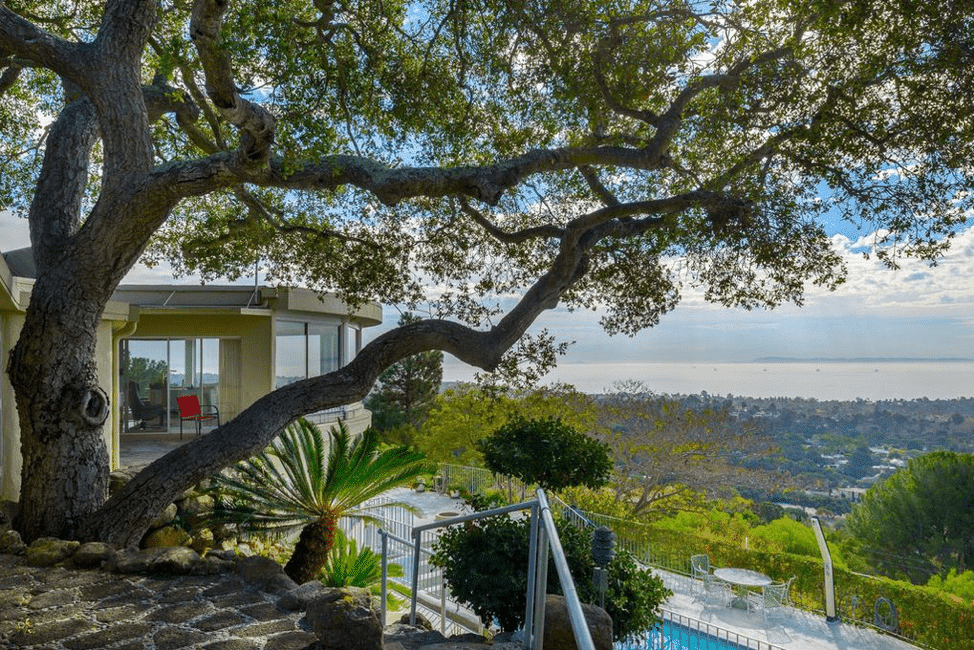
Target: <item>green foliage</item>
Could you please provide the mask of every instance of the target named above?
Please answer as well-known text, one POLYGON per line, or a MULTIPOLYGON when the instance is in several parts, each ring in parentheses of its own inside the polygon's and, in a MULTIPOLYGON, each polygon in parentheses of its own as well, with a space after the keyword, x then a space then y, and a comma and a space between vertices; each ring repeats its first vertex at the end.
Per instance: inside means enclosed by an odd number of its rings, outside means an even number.
MULTIPOLYGON (((506 516, 497 516, 445 530, 434 546, 435 553, 430 560, 434 565, 442 567, 455 598, 471 607, 484 620, 497 620, 503 630, 513 630, 523 623, 526 591, 530 521, 526 518, 516 520, 506 516)), ((606 594, 605 608, 613 621, 613 633, 616 641, 647 631, 658 621, 657 607, 671 595, 658 577, 638 568, 632 556, 622 550, 608 567, 609 585, 606 594)), ((556 525, 580 599, 586 602, 595 602, 598 595, 591 578, 594 565, 591 556, 589 530, 578 528, 564 520, 557 520, 556 525)), ((549 593, 562 593, 552 561, 549 557, 549 593)))
POLYGON ((520 393, 510 393, 468 384, 462 384, 445 392, 437 397, 427 419, 420 428, 416 438, 418 447, 433 461, 482 466, 482 455, 477 447, 477 442, 490 432, 502 427, 511 417, 518 416, 529 418, 560 418, 568 425, 581 430, 592 430, 595 424, 595 407, 591 398, 568 386, 547 387, 520 393))
POLYGON ((802 555, 814 558, 820 558, 821 554, 813 531, 810 526, 800 523, 786 516, 763 525, 756 526, 750 530, 749 537, 753 542, 755 548, 782 552, 794 555, 802 555))
MULTIPOLYGON (((323 585, 330 587, 345 587, 350 586, 368 589, 376 596, 381 597, 382 557, 367 547, 358 550, 356 540, 347 538, 341 529, 336 529, 335 538, 326 563, 321 571, 320 580, 323 585)), ((387 596, 386 603, 388 608, 397 608, 403 604, 404 600, 395 597, 394 592, 408 599, 411 593, 410 589, 401 583, 387 579, 387 596)), ((391 578, 404 577, 402 566, 390 562, 387 566, 387 576, 391 578)))
POLYGON ((960 597, 969 603, 974 602, 974 572, 969 571, 965 571, 958 573, 957 569, 951 568, 946 576, 942 578, 938 575, 932 576, 926 585, 933 589, 946 592, 960 597))
MULTIPOLYGON (((326 555, 340 517, 349 517, 371 520, 370 508, 362 505, 367 501, 395 487, 409 484, 428 469, 422 454, 400 447, 378 452, 378 439, 372 431, 353 441, 344 422, 330 430, 330 444, 326 444, 320 430, 313 424, 302 418, 291 425, 263 452, 213 477, 212 492, 217 502, 212 517, 216 523, 234 523, 243 531, 280 536, 302 530, 286 571, 293 572, 292 562, 309 555, 312 541, 306 538, 306 532, 324 525, 322 544, 326 555)), ((323 563, 327 557, 323 555, 311 563, 323 563)), ((322 568, 319 564, 312 569, 315 575, 322 568)), ((399 503, 403 508, 412 509, 408 504, 399 503)))
POLYGON ((132 357, 129 362, 125 372, 128 381, 134 381, 139 385, 140 391, 147 390, 151 384, 161 384, 166 378, 168 371, 168 367, 166 362, 162 360, 153 360, 142 357, 132 357))
POLYGON ((907 466, 868 490, 861 503, 855 506, 848 520, 849 531, 868 548, 878 551, 874 556, 877 567, 895 575, 905 575, 916 581, 926 582, 932 573, 945 572, 952 568, 964 571, 971 561, 974 551, 974 455, 942 451, 930 453, 910 461, 907 466), (915 562, 918 557, 929 560, 934 564, 930 568, 918 567, 915 562))
POLYGON ((516 477, 528 484, 536 484, 546 489, 556 490, 575 485, 583 485, 594 489, 607 485, 612 469, 612 459, 609 447, 553 418, 530 420, 516 416, 477 444, 483 456, 486 467, 495 473, 516 477))
MULTIPOLYGON (((437 349, 411 356, 390 366, 380 374, 376 387, 363 404, 373 413, 373 427, 383 432, 390 432, 399 443, 409 441, 415 430, 425 419, 439 392, 442 381, 443 353, 437 349)), ((419 322, 420 318, 407 312, 397 321, 400 327, 419 322)))

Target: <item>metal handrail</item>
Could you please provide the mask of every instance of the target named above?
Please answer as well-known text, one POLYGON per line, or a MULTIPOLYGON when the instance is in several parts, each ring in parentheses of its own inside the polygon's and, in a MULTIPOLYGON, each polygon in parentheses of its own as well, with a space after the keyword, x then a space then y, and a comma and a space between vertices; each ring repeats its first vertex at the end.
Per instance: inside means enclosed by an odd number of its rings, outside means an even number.
MULTIPOLYGON (((547 554, 550 546, 557 572, 565 597, 573 633, 579 650, 594 650, 594 645, 555 525, 547 499, 539 487, 533 500, 413 527, 414 547, 411 592, 410 624, 415 626, 421 546, 421 536, 424 531, 440 528, 497 515, 531 509, 531 529, 529 547, 528 586, 527 590, 524 632, 527 638, 521 640, 528 650, 541 650, 543 645, 543 627, 547 578, 547 554)), ((383 542, 383 558, 386 554, 386 548, 383 542)))

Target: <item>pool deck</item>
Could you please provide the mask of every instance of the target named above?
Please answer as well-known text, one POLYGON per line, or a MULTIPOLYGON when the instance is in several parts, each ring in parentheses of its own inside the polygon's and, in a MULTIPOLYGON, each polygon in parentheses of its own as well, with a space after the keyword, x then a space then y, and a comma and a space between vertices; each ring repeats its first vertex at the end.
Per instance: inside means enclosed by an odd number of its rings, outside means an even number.
POLYGON ((781 608, 770 615, 766 626, 764 615, 759 611, 750 612, 725 606, 709 604, 691 593, 691 578, 658 570, 653 570, 674 594, 664 606, 675 613, 704 622, 713 626, 788 650, 916 650, 916 646, 871 629, 840 622, 827 623, 824 615, 788 607, 781 608))

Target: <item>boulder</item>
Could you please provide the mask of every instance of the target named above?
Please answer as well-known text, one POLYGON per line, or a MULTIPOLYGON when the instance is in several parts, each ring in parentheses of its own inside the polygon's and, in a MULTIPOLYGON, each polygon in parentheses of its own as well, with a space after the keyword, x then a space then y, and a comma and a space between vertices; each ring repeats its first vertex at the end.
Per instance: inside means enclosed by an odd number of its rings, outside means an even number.
POLYGON ((270 558, 259 556, 253 556, 239 559, 237 563, 237 572, 243 580, 266 592, 280 595, 299 587, 296 583, 284 573, 282 567, 270 558))
POLYGON ((134 472, 126 469, 119 469, 111 472, 109 476, 109 494, 113 495, 134 477, 134 472))
POLYGON ((191 536, 184 530, 175 526, 169 525, 153 531, 145 537, 142 544, 143 548, 164 548, 187 545, 191 540, 191 536))
POLYGON ((190 526, 194 526, 204 521, 213 511, 215 504, 215 500, 210 495, 204 495, 194 494, 179 501, 177 504, 179 514, 185 517, 190 526))
POLYGON ((307 618, 315 634, 318 638, 321 650, 383 650, 383 624, 378 604, 367 589, 352 587, 341 588, 330 588, 315 600, 309 603, 307 611, 307 618))
POLYGON ((324 594, 329 589, 316 579, 303 584, 296 588, 289 591, 282 595, 278 601, 278 606, 287 611, 302 611, 306 610, 311 601, 315 600, 324 594))
POLYGON ((24 552, 27 548, 20 535, 17 531, 8 529, 0 532, 0 552, 13 555, 20 554, 24 552))
MULTIPOLYGON (((428 631, 432 631, 434 628, 429 620, 418 611, 416 614, 416 622, 414 627, 421 628, 428 631)), ((411 616, 410 613, 404 613, 398 621, 399 624, 410 625, 410 620, 411 616)))
POLYGON ((401 622, 385 627, 384 641, 387 647, 396 643, 406 650, 417 650, 425 646, 446 643, 447 639, 438 631, 428 630, 401 622))
POLYGON ((214 536, 212 531, 206 528, 201 528, 194 531, 190 545, 191 548, 202 555, 214 546, 214 536))
POLYGON ((177 546, 163 549, 161 553, 150 561, 148 568, 148 572, 172 575, 189 575, 200 561, 200 555, 195 551, 189 548, 177 546))
POLYGON ((50 567, 66 560, 81 546, 79 541, 66 541, 51 537, 44 537, 35 540, 26 549, 28 565, 36 567, 50 567))
POLYGON ((149 526, 149 530, 160 529, 172 523, 176 517, 177 513, 177 507, 175 503, 171 503, 159 513, 149 526))
MULTIPOLYGON (((563 596, 547 594, 545 602, 544 647, 548 650, 576 650, 576 644, 569 617, 565 599, 563 596)), ((594 605, 582 603, 582 609, 596 650, 612 650, 613 646, 612 629, 612 621, 605 610, 594 605)))
POLYGON ((106 564, 110 564, 116 552, 112 546, 101 542, 88 542, 81 545, 71 558, 72 564, 78 568, 98 568, 106 564))
POLYGON ((208 554, 200 560, 193 569, 193 575, 215 575, 230 572, 234 567, 236 563, 211 554, 208 554))
POLYGON ((112 572, 123 574, 130 574, 145 573, 152 562, 168 549, 164 548, 138 549, 130 548, 119 552, 115 556, 109 567, 112 572))

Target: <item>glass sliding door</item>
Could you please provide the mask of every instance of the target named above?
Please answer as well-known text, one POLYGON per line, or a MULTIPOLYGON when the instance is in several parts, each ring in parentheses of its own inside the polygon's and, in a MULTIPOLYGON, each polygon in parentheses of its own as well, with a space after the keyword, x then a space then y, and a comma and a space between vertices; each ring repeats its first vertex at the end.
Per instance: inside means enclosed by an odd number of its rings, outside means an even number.
POLYGON ((123 340, 122 344, 121 373, 121 403, 126 430, 154 428, 161 429, 167 427, 168 391, 168 342, 164 340, 123 340))
POLYGON ((151 428, 178 431, 180 420, 178 397, 195 394, 201 405, 219 406, 220 366, 220 340, 216 338, 173 338, 156 340, 132 339, 123 340, 121 344, 123 392, 122 407, 127 421, 126 430, 151 428))

